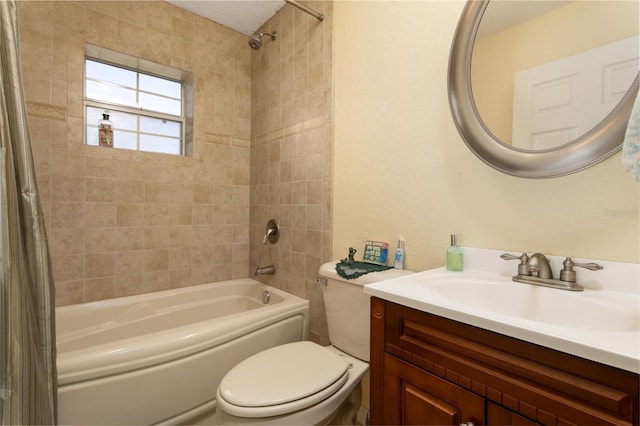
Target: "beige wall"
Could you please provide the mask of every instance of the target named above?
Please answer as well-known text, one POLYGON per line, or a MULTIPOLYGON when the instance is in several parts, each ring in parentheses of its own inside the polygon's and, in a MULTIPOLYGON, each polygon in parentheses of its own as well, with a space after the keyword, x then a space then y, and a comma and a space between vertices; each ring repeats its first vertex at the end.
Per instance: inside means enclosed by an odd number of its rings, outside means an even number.
POLYGON ((251 220, 251 243, 250 270, 254 272, 257 266, 276 265, 276 275, 259 277, 260 280, 310 300, 310 338, 325 345, 328 341, 321 289, 314 282, 320 265, 331 259, 331 183, 332 161, 332 35, 333 15, 331 2, 320 1, 304 3, 326 16, 321 22, 287 4, 259 30, 277 33, 276 41, 264 36, 262 49, 252 52, 251 220), (262 245, 266 224, 273 217, 280 225, 281 236, 278 244, 262 245))
POLYGON ((18 2, 22 69, 38 182, 41 189, 56 285, 56 304, 61 305, 247 276, 249 253, 249 197, 251 93, 250 53, 243 35, 160 1, 25 2, 18 2), (85 42, 179 68, 194 73, 194 157, 180 157, 85 146, 83 138, 83 87, 85 42))
POLYGON ((406 268, 417 270, 442 266, 449 233, 458 233, 460 245, 514 251, 539 251, 551 254, 640 262, 640 186, 624 172, 619 154, 585 171, 562 178, 539 180, 519 179, 502 174, 485 165, 468 150, 458 134, 451 117, 447 97, 447 69, 450 44, 464 1, 337 1, 335 5, 335 63, 333 227, 333 254, 338 256, 352 246, 362 249, 366 239, 381 239, 394 243, 400 235, 406 239, 406 268))

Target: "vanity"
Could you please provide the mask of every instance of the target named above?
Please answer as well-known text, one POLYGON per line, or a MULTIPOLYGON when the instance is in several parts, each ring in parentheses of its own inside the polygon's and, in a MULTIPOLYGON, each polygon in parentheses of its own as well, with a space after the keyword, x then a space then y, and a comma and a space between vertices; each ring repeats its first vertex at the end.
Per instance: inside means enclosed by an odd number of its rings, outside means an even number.
MULTIPOLYGON (((639 423, 640 339, 638 279, 639 265, 603 261, 604 271, 580 271, 577 278, 585 287, 584 292, 573 292, 512 282, 516 264, 500 260, 498 251, 465 248, 465 272, 450 272, 441 268, 366 286, 364 292, 371 295, 371 424, 449 424, 454 425, 537 424, 630 425, 639 423)), ((563 259, 553 257, 550 262, 556 274, 563 259)))

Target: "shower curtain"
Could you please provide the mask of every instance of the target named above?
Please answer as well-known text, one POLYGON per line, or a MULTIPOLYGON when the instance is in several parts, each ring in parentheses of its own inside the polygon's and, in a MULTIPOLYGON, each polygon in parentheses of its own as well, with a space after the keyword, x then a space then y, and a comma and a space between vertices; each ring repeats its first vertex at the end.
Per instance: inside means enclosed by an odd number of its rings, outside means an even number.
POLYGON ((16 0, 0 0, 0 244, 0 422, 5 425, 53 424, 57 423, 57 392, 55 354, 55 312, 53 282, 43 216, 36 181, 20 72, 17 12, 16 0))

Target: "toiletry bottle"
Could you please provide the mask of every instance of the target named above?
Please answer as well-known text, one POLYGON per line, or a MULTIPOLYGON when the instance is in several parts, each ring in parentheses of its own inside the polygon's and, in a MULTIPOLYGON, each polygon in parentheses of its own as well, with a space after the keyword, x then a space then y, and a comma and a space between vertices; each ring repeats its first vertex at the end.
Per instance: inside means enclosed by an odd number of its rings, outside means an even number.
POLYGON ((99 121, 99 146, 112 147, 113 145, 113 131, 112 127, 113 123, 109 119, 109 115, 107 111, 103 114, 103 119, 99 121))
POLYGON ((451 244, 448 248, 446 252, 446 266, 447 270, 452 271, 463 271, 463 254, 461 248, 456 245, 456 238, 455 234, 451 234, 451 244))
POLYGON ((403 269, 404 261, 404 242, 401 238, 398 243, 398 246, 395 255, 394 264, 394 268, 397 269, 403 269))

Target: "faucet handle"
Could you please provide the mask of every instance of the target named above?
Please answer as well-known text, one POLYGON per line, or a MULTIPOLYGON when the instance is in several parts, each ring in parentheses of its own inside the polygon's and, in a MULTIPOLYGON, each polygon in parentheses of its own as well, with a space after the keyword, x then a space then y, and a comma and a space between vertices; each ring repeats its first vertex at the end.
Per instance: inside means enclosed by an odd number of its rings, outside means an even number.
POLYGON ((523 275, 528 276, 532 274, 528 267, 528 263, 529 257, 526 252, 521 254, 523 255, 518 256, 506 253, 499 256, 505 260, 520 260, 521 263, 518 266, 518 275, 523 275))
POLYGON ((560 280, 563 281, 576 283, 576 273, 572 267, 582 267, 594 271, 604 269, 601 265, 594 263, 579 263, 573 262, 570 257, 566 257, 563 263, 563 268, 560 273, 560 280))
POLYGON ((265 231, 265 233, 262 244, 266 246, 267 240, 273 244, 277 243, 279 239, 279 227, 275 219, 270 219, 267 224, 265 231))

